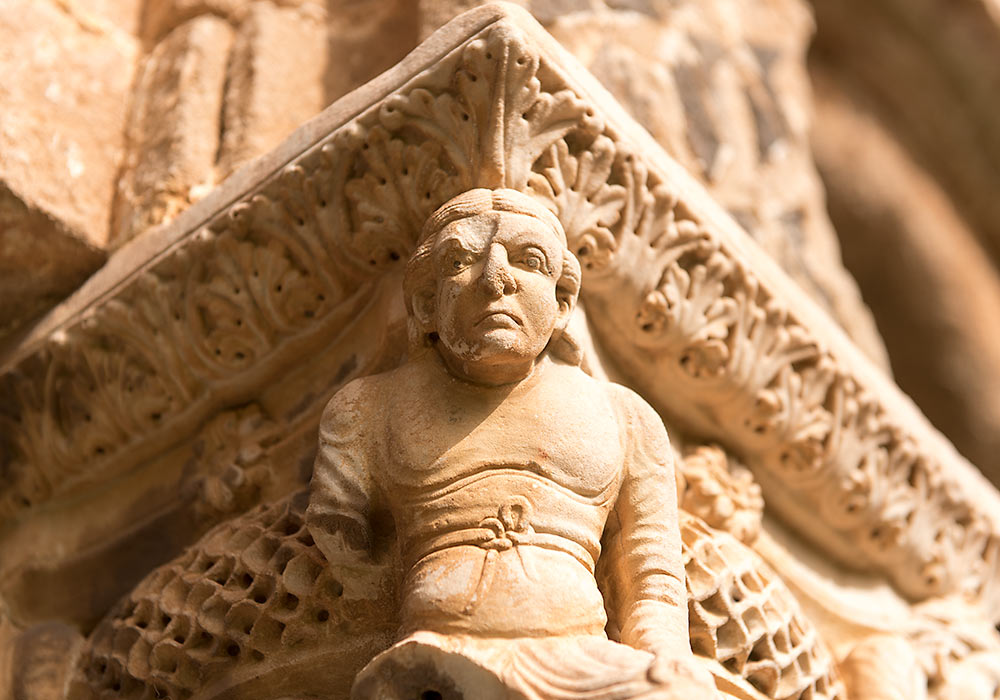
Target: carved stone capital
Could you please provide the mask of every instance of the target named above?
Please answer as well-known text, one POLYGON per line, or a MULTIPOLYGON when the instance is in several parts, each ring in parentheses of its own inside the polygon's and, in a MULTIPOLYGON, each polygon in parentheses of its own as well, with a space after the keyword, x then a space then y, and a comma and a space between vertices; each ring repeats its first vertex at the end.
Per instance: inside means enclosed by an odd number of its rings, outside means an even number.
POLYGON ((558 214, 584 269, 584 300, 600 341, 640 391, 675 423, 725 445, 754 471, 769 506, 843 561, 877 568, 915 600, 956 591, 981 599, 992 619, 1000 616, 996 591, 1000 498, 988 484, 707 195, 525 11, 497 4, 465 14, 442 29, 396 67, 331 106, 268 156, 245 168, 176 220, 123 248, 84 288, 42 322, 0 367, 0 513, 8 542, 44 509, 90 497, 116 480, 131 478, 195 435, 220 412, 255 400, 278 428, 296 428, 318 419, 318 408, 342 381, 392 360, 385 338, 396 300, 399 271, 426 216, 445 200, 471 187, 510 187, 535 194, 558 214), (364 323, 381 330, 367 337, 351 330, 364 323))

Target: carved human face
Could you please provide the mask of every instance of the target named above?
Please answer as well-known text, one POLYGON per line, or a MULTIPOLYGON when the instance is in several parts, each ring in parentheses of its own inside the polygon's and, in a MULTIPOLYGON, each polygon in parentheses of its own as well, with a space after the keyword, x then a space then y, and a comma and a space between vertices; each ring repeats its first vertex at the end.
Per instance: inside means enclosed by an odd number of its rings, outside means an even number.
POLYGON ((555 331, 564 327, 571 309, 571 302, 557 299, 557 284, 562 273, 564 244, 549 226, 533 216, 501 211, 490 211, 452 222, 438 233, 431 253, 437 281, 431 324, 439 338, 438 349, 451 368, 494 367, 501 371, 494 377, 479 375, 481 379, 502 381, 504 367, 528 367, 541 354, 555 331))

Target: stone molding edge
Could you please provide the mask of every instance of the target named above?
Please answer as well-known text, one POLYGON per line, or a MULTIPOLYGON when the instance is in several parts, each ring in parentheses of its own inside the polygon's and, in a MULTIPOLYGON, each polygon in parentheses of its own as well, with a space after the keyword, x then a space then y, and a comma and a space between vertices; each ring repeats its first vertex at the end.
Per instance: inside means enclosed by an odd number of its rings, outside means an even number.
MULTIPOLYGON (((582 237, 593 258, 584 279, 583 292, 597 336, 635 386, 666 416, 698 437, 721 441, 746 460, 762 487, 769 506, 847 566, 879 569, 913 601, 956 593, 981 605, 994 621, 1000 619, 1000 493, 931 423, 911 401, 782 270, 661 146, 634 121, 594 77, 578 66, 572 76, 572 88, 588 102, 598 104, 608 127, 646 167, 635 167, 621 211, 631 224, 590 225, 591 236, 582 237), (766 372, 751 372, 749 357, 765 362, 766 372)), ((590 174, 566 188, 596 198, 614 196, 590 174)), ((576 66, 574 57, 550 39, 543 49, 558 66, 576 66)), ((590 149, 588 169, 608 159, 606 143, 590 149)), ((562 219, 579 214, 578 207, 558 208, 562 219)), ((579 158, 555 170, 572 171, 586 161, 579 158)), ((553 193, 551 177, 539 194, 553 193)))
MULTIPOLYGON (((982 605, 994 621, 1000 618, 1000 538, 1000 499, 996 488, 937 431, 915 405, 778 266, 701 187, 625 111, 593 76, 577 67, 571 87, 588 102, 598 104, 607 125, 647 167, 635 167, 620 210, 631 224, 589 222, 591 235, 581 237, 593 258, 583 284, 588 313, 600 340, 635 386, 666 416, 699 437, 721 441, 746 460, 762 485, 768 505, 847 566, 879 568, 907 596, 915 600, 957 593, 982 605), (762 361, 766 370, 752 371, 762 361)), ((564 173, 609 161, 606 142, 590 149, 589 159, 558 156, 565 161, 538 193, 552 195, 558 186, 599 199, 610 197, 611 173, 567 183, 564 173)), ((543 46, 558 66, 575 66, 575 59, 551 40, 543 46)), ((579 216, 579 206, 560 206, 560 217, 579 216)))
POLYGON ((96 481, 140 463, 136 443, 183 438, 169 426, 198 424, 183 413, 213 385, 230 382, 246 391, 278 372, 290 348, 312 333, 328 338, 375 281, 404 257, 424 216, 453 194, 473 186, 505 186, 531 190, 557 210, 584 265, 586 305, 605 345, 614 350, 626 372, 662 411, 692 431, 721 439, 754 467, 771 506, 827 548, 844 556, 856 550, 916 600, 957 591, 978 598, 996 619, 999 607, 991 589, 999 547, 997 493, 703 191, 527 13, 513 6, 488 6, 458 17, 392 70, 335 104, 262 161, 247 167, 176 221, 123 249, 90 283, 44 321, 3 368, 0 441, 5 457, 0 517, 10 518, 82 481, 96 481))
MULTIPOLYGON (((139 368, 138 376, 149 375, 150 364, 183 369, 182 353, 157 354, 154 347, 170 340, 161 336, 157 321, 166 326, 170 315, 149 318, 148 307, 132 314, 129 303, 147 304, 163 294, 161 267, 194 265, 213 251, 225 256, 213 227, 227 227, 249 208, 269 208, 268 195, 285 198, 289 182, 281 180, 295 164, 329 144, 329 136, 453 53, 467 38, 505 16, 503 7, 485 7, 457 18, 410 53, 402 62, 345 96, 298 129, 276 149, 245 166, 171 222, 153 229, 123 245, 78 291, 44 317, 19 344, 0 360, 0 503, 0 530, 14 517, 81 483, 89 483, 125 472, 191 433, 219 407, 254 398, 252 392, 224 391, 217 397, 210 396, 213 385, 232 377, 215 377, 187 386, 175 416, 153 409, 144 424, 130 420, 131 406, 109 406, 102 426, 100 406, 84 406, 80 398, 100 392, 94 373, 108 374, 85 356, 87 348, 109 348, 115 364, 126 364, 130 353, 148 362, 151 349, 158 361, 139 368), (116 434, 117 446, 100 445, 102 428, 116 434), (140 316, 145 316, 137 334, 129 329, 140 316), (127 342, 115 344, 115 334, 123 334, 127 342), (264 197, 254 205, 250 203, 258 193, 264 197), (77 400, 67 406, 66 395, 77 400), (199 402, 201 410, 187 410, 199 402), (26 442, 35 449, 22 449, 26 442)), ((330 341, 373 296, 372 271, 340 266, 337 298, 321 300, 323 308, 310 310, 315 324, 329 326, 311 334, 330 341)), ((254 386, 253 366, 271 358, 253 357, 234 373, 237 382, 254 386)), ((134 377, 119 377, 118 393, 134 393, 134 377)), ((276 213, 286 224, 298 222, 288 211, 276 213)), ((177 283, 176 274, 167 271, 168 282, 177 283)), ((189 344, 187 337, 173 337, 181 345, 189 344)), ((207 272, 199 280, 208 287, 207 272)), ((96 364, 109 365, 104 356, 96 364)), ((103 376, 109 385, 116 378, 103 376)))

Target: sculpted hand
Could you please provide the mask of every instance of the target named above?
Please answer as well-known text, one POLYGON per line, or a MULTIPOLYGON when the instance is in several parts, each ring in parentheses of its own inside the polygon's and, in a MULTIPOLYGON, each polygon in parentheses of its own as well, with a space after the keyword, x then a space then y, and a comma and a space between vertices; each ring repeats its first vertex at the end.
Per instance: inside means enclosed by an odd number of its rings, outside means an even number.
POLYGON ((694 659, 690 654, 679 656, 672 653, 662 653, 657 655, 648 672, 648 679, 659 688, 666 690, 670 696, 679 700, 717 700, 721 697, 718 693, 711 673, 694 659))

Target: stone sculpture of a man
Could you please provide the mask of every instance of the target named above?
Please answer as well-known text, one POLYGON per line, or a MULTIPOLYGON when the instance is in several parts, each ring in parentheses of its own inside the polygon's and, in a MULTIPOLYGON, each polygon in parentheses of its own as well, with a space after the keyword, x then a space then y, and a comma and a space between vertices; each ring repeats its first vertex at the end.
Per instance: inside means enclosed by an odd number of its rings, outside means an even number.
POLYGON ((452 198, 429 219, 405 272, 404 291, 411 329, 411 358, 396 370, 354 381, 333 397, 323 416, 307 518, 316 542, 331 560, 391 560, 398 574, 400 642, 371 662, 355 682, 354 697, 405 698, 469 697, 714 698, 712 678, 695 664, 690 652, 674 478, 667 435, 657 414, 639 396, 620 386, 593 379, 579 368, 580 352, 565 330, 580 287, 580 269, 557 218, 532 198, 515 191, 477 189, 452 198))

